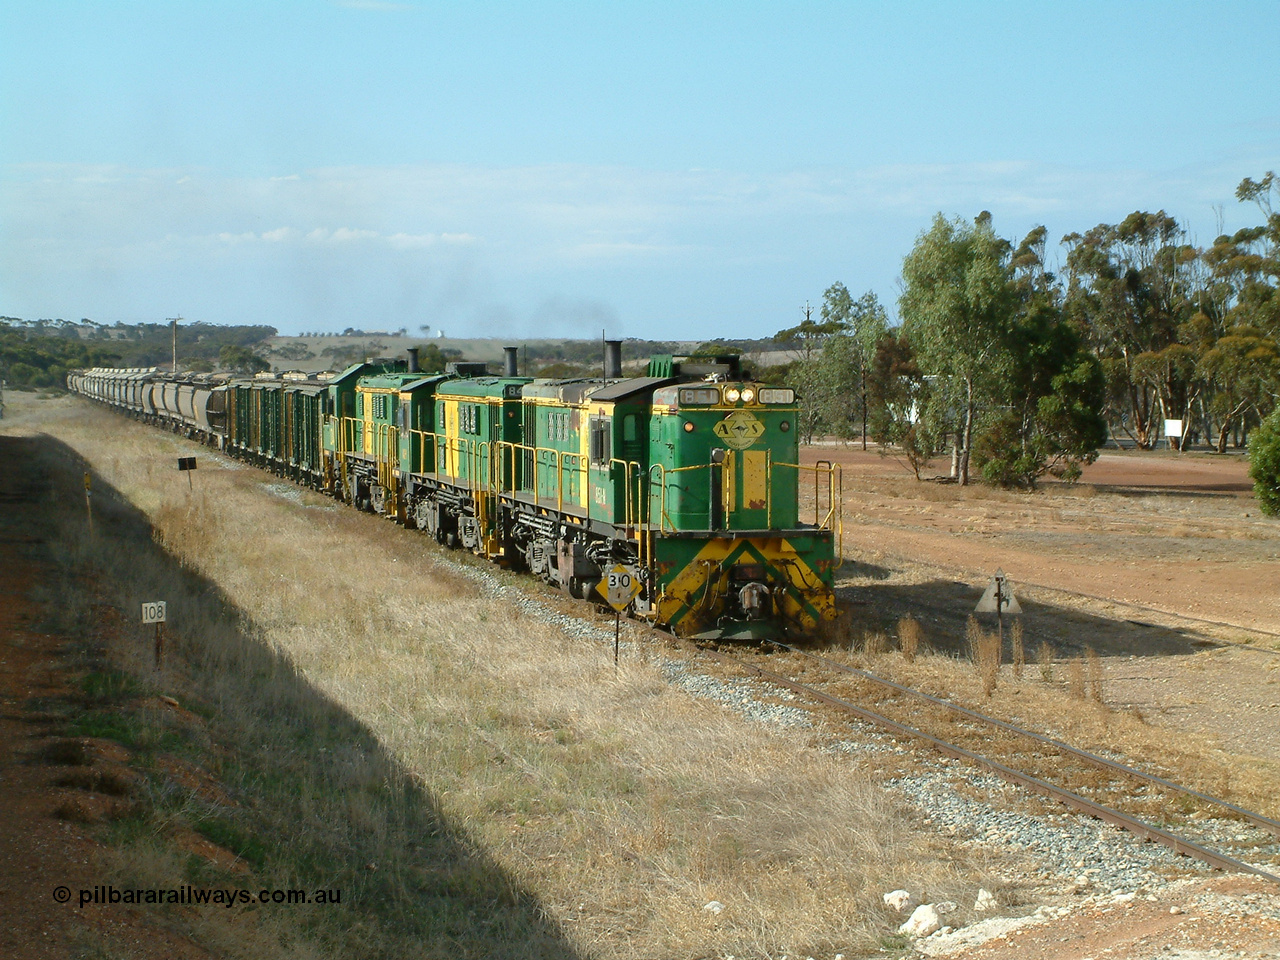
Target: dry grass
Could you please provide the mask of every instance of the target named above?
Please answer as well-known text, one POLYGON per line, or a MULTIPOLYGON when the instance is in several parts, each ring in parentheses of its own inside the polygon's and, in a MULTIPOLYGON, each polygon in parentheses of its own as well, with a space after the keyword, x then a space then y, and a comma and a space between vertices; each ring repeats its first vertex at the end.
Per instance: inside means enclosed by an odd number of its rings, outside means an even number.
POLYGON ((1037 659, 1039 666, 1040 679, 1047 684, 1053 682, 1053 670, 1056 657, 1055 651, 1052 645, 1044 640, 1037 649, 1037 659))
POLYGON ((181 883, 188 860, 159 838, 174 823, 189 822, 227 847, 241 846, 259 879, 274 885, 342 887, 358 908, 337 914, 196 915, 188 932, 227 956, 662 956, 799 954, 872 949, 890 924, 878 897, 899 884, 960 899, 960 869, 915 844, 880 792, 838 761, 671 689, 655 663, 631 655, 615 674, 610 646, 579 640, 476 586, 422 538, 293 488, 163 433, 58 400, 39 417, 39 426, 76 449, 123 500, 111 505, 102 486, 97 544, 69 538, 67 563, 108 570, 121 624, 112 653, 116 666, 200 713, 216 751, 159 717, 142 717, 134 734, 141 744, 179 736, 191 756, 209 765, 238 807, 212 807, 193 792, 158 797, 147 829, 117 835, 116 876, 145 884, 181 883), (163 670, 153 672, 148 638, 133 623, 138 603, 167 598, 173 637, 163 670), (116 538, 133 506, 154 529, 155 547, 116 538), (170 464, 178 453, 201 457, 194 494, 170 464), (713 898, 727 906, 716 918, 701 910, 713 898))
POLYGON ((861 649, 864 654, 869 657, 877 657, 889 651, 889 637, 881 630, 872 630, 864 633, 862 638, 861 649))
POLYGON ((1015 679, 1022 680, 1025 670, 1025 645, 1022 621, 1019 617, 1012 622, 1010 630, 1012 661, 1012 671, 1015 679))
POLYGON ((1101 660, 1096 650, 1089 645, 1085 650, 1085 682, 1089 699, 1099 704, 1104 703, 1103 682, 1103 670, 1101 660))
POLYGON ((923 630, 918 620, 908 616, 900 619, 897 626, 898 643, 904 659, 908 663, 914 663, 923 639, 923 630))
POLYGON ((1072 699, 1082 701, 1086 699, 1087 693, 1085 663, 1083 654, 1078 654, 1067 661, 1067 690, 1072 699))
POLYGON ((996 689, 1001 665, 1002 652, 1000 639, 997 633, 983 630, 974 617, 969 616, 966 626, 966 640, 970 659, 981 681, 984 696, 990 698, 996 689))
MULTIPOLYGON (((1086 750, 1107 754, 1118 753, 1138 767, 1273 817, 1280 817, 1280 798, 1274 788, 1278 765, 1252 758, 1247 761, 1221 747, 1214 737, 1180 729, 1173 737, 1169 727, 1154 724, 1139 709, 1114 709, 1087 696, 1087 657, 1066 659, 1068 675, 1078 666, 1081 682, 1074 691, 1070 682, 1013 682, 1011 676, 987 695, 983 678, 973 662, 946 655, 922 655, 909 665, 904 658, 881 658, 872 668, 878 675, 1027 728, 1047 734, 1086 750)), ((1047 642, 1039 647, 1043 666, 1053 663, 1053 649, 1047 642)))

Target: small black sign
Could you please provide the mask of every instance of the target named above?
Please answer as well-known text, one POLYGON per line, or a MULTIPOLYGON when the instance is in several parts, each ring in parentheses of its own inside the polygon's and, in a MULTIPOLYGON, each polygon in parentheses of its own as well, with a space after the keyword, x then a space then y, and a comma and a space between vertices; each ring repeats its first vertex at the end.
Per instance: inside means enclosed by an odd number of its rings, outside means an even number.
POLYGON ((196 457, 178 458, 178 469, 182 471, 196 470, 196 457))

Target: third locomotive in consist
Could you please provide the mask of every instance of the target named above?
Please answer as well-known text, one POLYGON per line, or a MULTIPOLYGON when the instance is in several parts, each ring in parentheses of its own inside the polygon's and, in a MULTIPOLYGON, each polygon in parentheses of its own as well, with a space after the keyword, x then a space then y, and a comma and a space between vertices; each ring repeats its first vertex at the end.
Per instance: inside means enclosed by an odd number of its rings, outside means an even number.
POLYGON ((415 361, 370 361, 332 376, 289 374, 225 380, 134 370, 97 369, 69 374, 70 389, 217 444, 224 452, 427 532, 449 547, 463 547, 511 567, 524 568, 580 598, 589 598, 605 572, 623 565, 641 585, 630 612, 681 636, 741 638, 809 634, 836 615, 831 583, 840 559, 839 468, 799 464, 795 391, 744 379, 737 357, 652 358, 645 376, 622 377, 618 342, 608 343, 604 378, 534 379, 516 376, 515 349, 508 348, 503 376, 489 376, 483 364, 453 364, 445 375, 423 375, 415 361), (802 522, 799 510, 801 485, 813 490, 812 522, 802 522))

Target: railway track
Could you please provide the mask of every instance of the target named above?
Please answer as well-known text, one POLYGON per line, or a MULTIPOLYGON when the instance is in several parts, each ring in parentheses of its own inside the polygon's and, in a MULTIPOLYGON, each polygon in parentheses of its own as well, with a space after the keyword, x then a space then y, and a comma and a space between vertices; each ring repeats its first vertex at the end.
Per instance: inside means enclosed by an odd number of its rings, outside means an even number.
POLYGON ((911 738, 946 756, 975 765, 1035 793, 1220 870, 1259 875, 1280 884, 1280 863, 1267 869, 1214 849, 1208 841, 1188 835, 1196 832, 1195 817, 1229 819, 1280 839, 1280 821, 1170 780, 872 674, 777 641, 765 641, 785 654, 783 661, 771 657, 769 666, 687 641, 677 641, 696 654, 788 690, 847 717, 856 717, 898 737, 911 738), (790 663, 802 674, 816 667, 824 675, 807 683, 778 671, 790 663), (953 733, 946 737, 922 728, 925 724, 950 727, 953 733), (904 710, 911 712, 912 724, 900 718, 904 710))

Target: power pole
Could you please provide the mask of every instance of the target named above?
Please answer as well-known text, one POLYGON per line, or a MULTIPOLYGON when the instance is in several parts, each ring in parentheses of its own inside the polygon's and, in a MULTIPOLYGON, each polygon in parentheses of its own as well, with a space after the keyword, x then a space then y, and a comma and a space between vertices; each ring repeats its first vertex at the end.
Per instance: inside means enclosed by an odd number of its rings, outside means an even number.
POLYGON ((172 372, 176 375, 177 369, 177 332, 178 322, 182 319, 180 316, 175 318, 166 318, 170 321, 172 330, 172 372))

